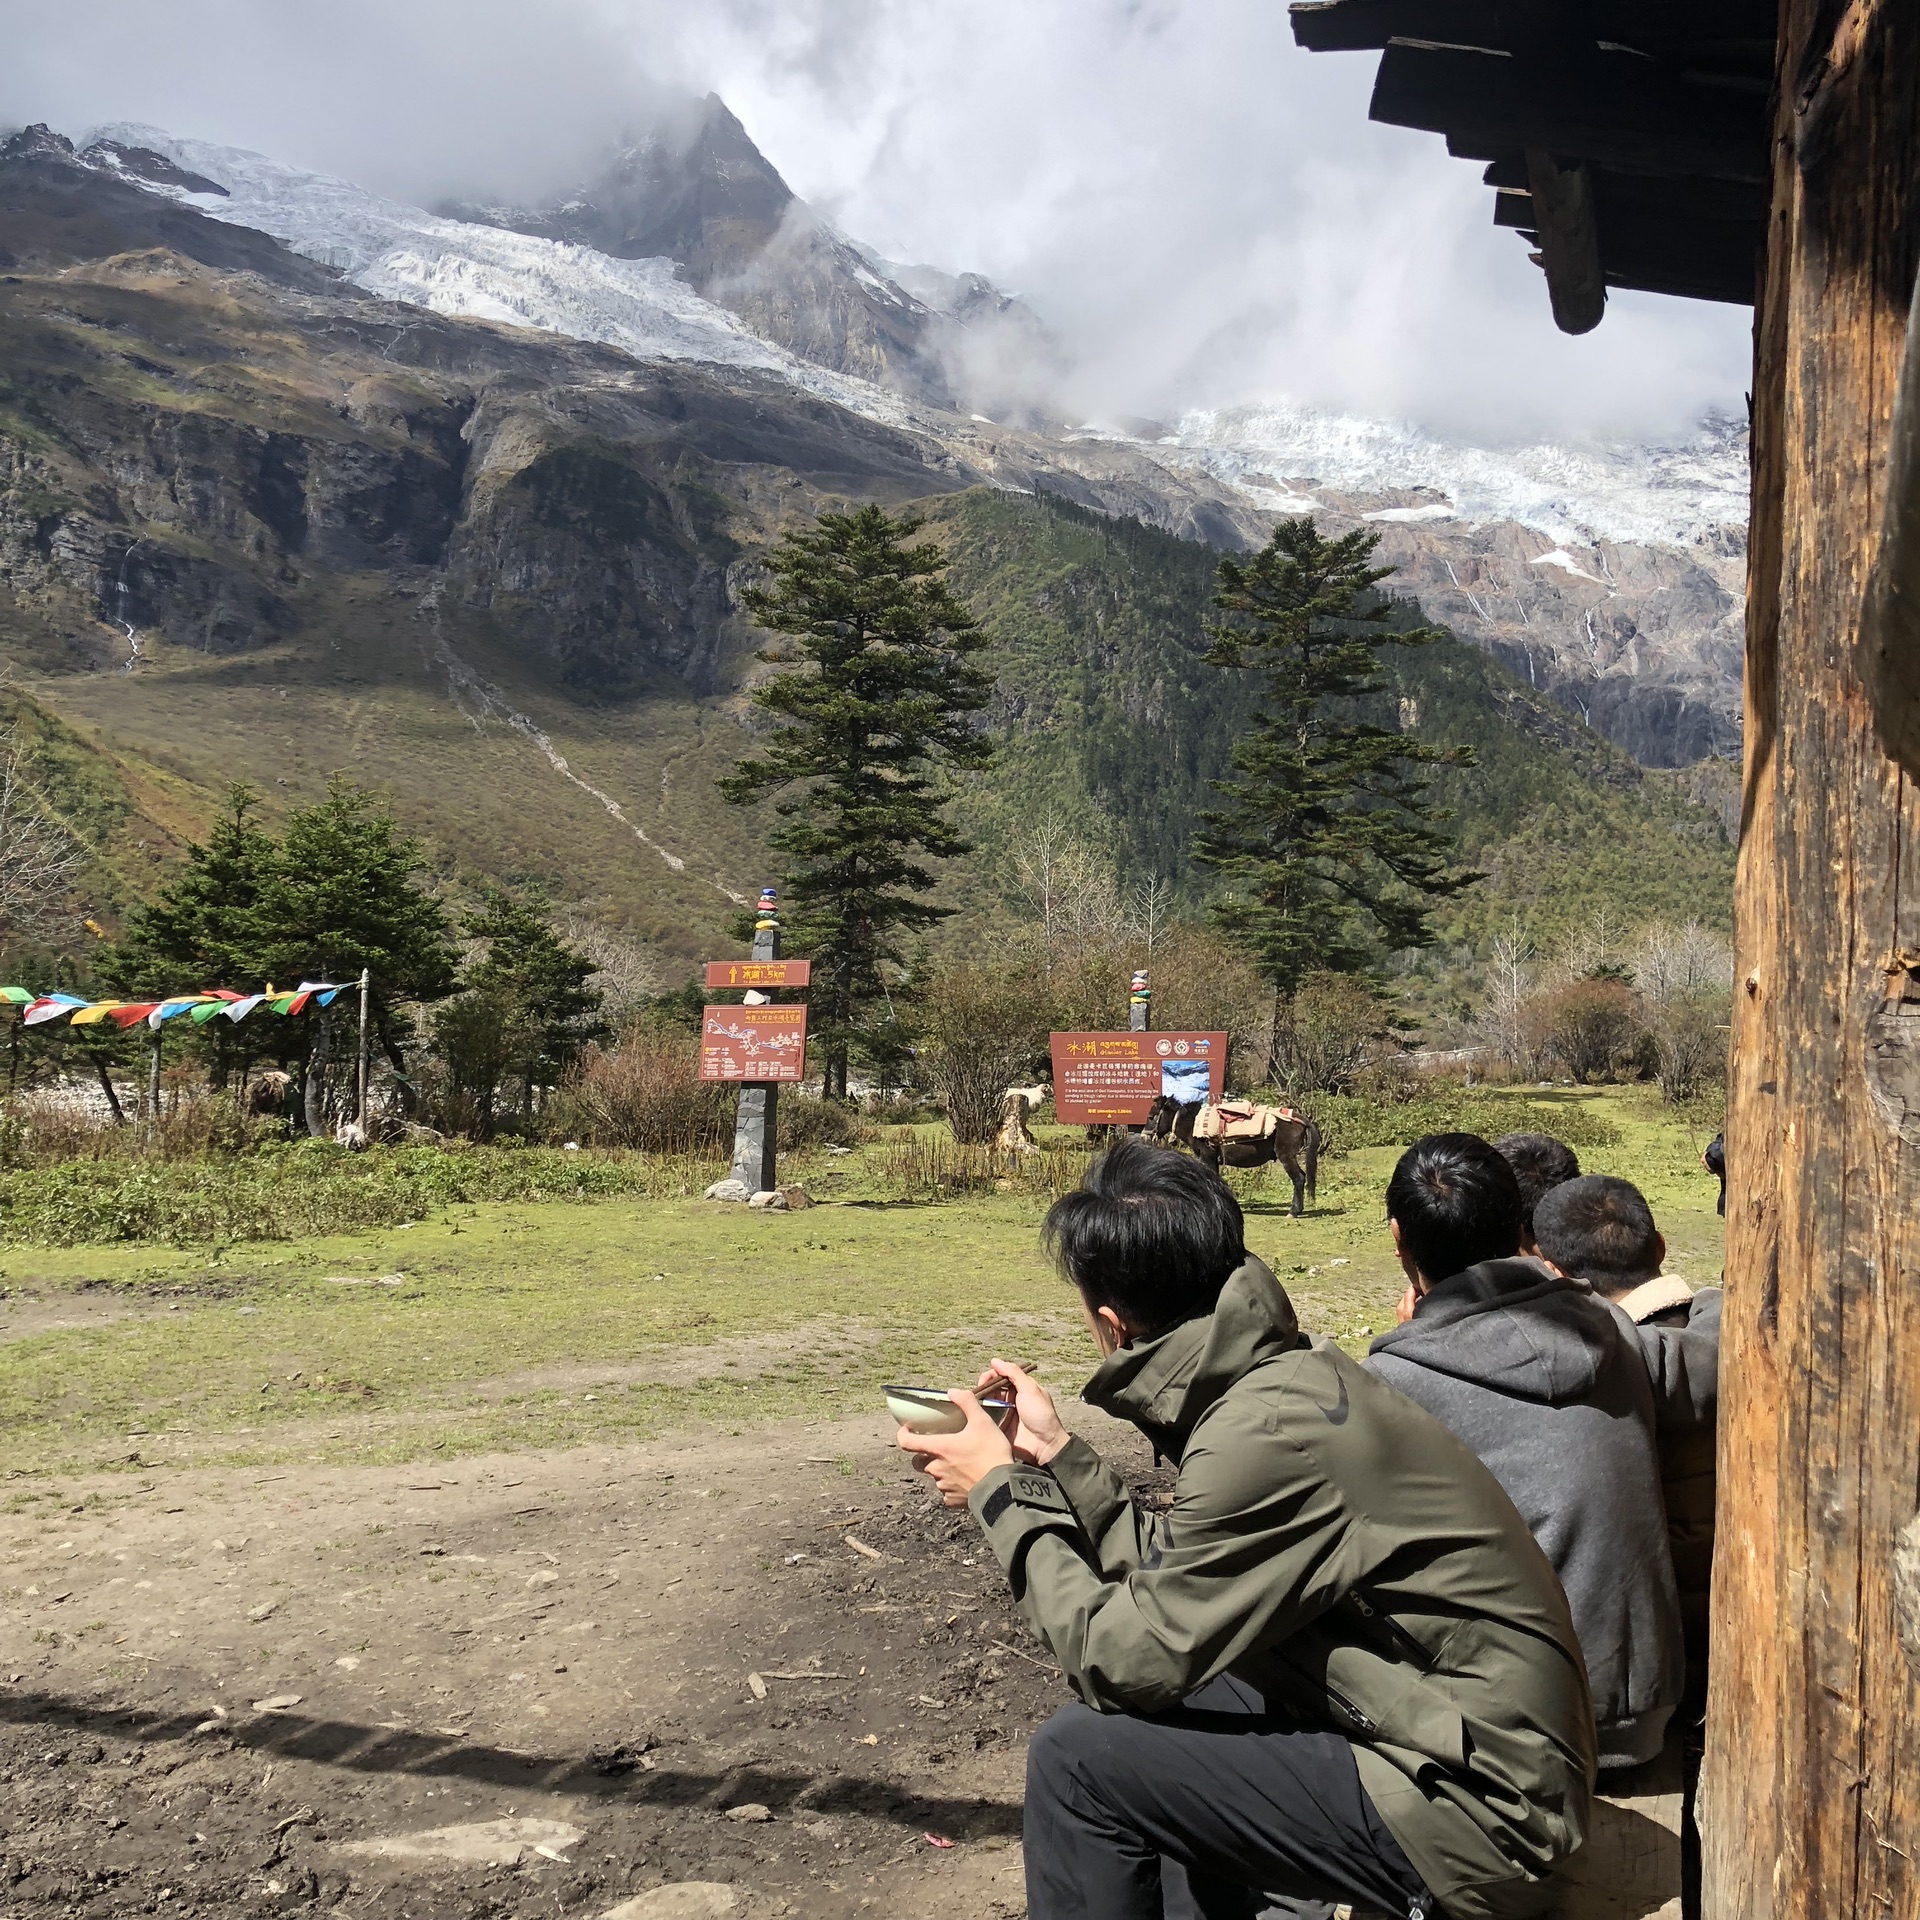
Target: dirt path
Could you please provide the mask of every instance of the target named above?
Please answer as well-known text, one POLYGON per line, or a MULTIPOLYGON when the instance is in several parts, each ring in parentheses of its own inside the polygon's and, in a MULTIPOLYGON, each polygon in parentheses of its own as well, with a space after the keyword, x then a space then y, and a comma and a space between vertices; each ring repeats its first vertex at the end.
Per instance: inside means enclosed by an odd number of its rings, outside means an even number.
MULTIPOLYGON (((1010 1613, 1003 1581, 967 1515, 948 1515, 889 1445, 879 1418, 676 1444, 462 1460, 448 1467, 180 1473, 69 1484, 64 1502, 0 1516, 0 1917, 75 1907, 97 1914, 332 1910, 433 1919, 607 1913, 640 1896, 632 1920, 885 1912, 893 1920, 1022 1914, 1019 1808, 1025 1737, 1066 1695, 1056 1672, 1010 1613)), ((1077 1407, 1077 1425, 1143 1478, 1148 1464, 1136 1437, 1077 1407)))

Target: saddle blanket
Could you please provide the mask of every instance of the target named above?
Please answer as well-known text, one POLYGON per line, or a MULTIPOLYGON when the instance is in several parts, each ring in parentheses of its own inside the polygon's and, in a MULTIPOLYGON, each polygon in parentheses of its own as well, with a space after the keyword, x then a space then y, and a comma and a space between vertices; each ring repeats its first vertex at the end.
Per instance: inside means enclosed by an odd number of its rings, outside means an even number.
POLYGON ((1242 1100, 1202 1105, 1193 1130, 1195 1139, 1258 1140, 1270 1137, 1282 1121, 1293 1121, 1297 1116, 1290 1107, 1274 1108, 1242 1100))

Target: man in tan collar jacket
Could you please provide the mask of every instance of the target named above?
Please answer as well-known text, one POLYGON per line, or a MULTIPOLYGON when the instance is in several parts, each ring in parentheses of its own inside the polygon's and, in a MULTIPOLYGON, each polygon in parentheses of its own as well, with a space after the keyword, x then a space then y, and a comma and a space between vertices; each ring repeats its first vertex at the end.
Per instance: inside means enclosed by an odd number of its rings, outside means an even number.
POLYGON ((968 1425, 956 1435, 899 1434, 952 1504, 972 1507, 1033 1629, 1053 1652, 1078 1699, 1039 1730, 1029 1754, 1025 1839, 1030 1920, 1162 1920, 1163 1914, 1251 1917, 1273 1900, 1350 1902, 1413 1920, 1507 1920, 1545 1907, 1556 1868, 1582 1844, 1596 1764, 1592 1705, 1567 1605, 1547 1561, 1488 1469, 1434 1419, 1328 1342, 1304 1335, 1273 1273, 1245 1252, 1240 1208, 1218 1176, 1176 1153, 1135 1141, 1113 1148, 1049 1214, 1045 1235, 1106 1357, 1082 1397, 1137 1426, 1179 1469, 1170 1511, 1147 1515, 1088 1444, 1069 1435, 1047 1393, 1016 1367, 994 1364, 1015 1386, 1019 1422, 1011 1440, 963 1393, 968 1425))

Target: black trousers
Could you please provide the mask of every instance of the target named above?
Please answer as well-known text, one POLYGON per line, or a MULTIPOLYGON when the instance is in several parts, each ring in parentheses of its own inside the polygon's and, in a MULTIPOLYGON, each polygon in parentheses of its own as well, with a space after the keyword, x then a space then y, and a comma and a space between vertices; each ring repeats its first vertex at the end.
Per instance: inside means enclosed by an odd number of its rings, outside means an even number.
POLYGON ((1311 1913, 1320 1902, 1350 1903, 1404 1920, 1439 1920, 1436 1904, 1363 1790, 1348 1742, 1269 1716, 1254 1690, 1225 1677, 1200 1690, 1175 1712, 1149 1717, 1097 1713, 1075 1704, 1054 1715, 1035 1735, 1029 1751, 1024 1840, 1029 1920, 1254 1920, 1263 1913, 1311 1913))

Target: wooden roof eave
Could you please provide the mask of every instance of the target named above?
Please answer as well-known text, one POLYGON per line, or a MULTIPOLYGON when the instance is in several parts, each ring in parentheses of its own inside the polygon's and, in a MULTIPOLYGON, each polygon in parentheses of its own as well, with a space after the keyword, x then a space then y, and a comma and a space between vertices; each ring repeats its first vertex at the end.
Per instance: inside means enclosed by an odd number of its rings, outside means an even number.
POLYGON ((1574 333, 1598 324, 1609 285, 1744 303, 1753 299, 1754 260, 1765 231, 1769 174, 1767 99, 1772 63, 1773 0, 1590 0, 1573 9, 1555 0, 1297 0, 1290 12, 1297 42, 1311 50, 1380 50, 1370 115, 1376 121, 1440 133, 1454 156, 1489 162, 1486 181, 1497 189, 1495 221, 1535 236, 1557 324, 1574 333))

